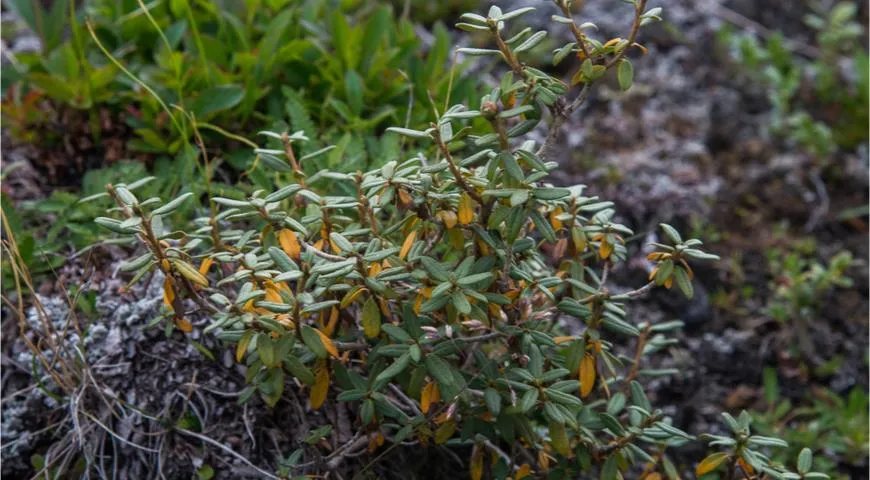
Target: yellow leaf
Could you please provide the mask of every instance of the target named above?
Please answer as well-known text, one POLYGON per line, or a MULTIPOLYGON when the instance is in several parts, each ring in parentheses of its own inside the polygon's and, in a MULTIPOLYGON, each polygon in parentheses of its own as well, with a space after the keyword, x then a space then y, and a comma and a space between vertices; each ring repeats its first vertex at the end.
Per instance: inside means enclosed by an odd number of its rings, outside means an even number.
POLYGON ((451 420, 439 426, 435 433, 435 444, 443 444, 452 437, 456 430, 456 426, 455 422, 451 420))
POLYGON ((599 254, 600 258, 605 259, 609 258, 613 251, 614 246, 608 242, 606 237, 602 238, 599 247, 599 254))
POLYGON ((316 334, 320 337, 321 342, 324 346, 328 353, 333 357, 338 358, 339 356, 337 349, 331 339, 321 331, 317 329, 313 329, 316 334))
POLYGON ((673 283, 673 277, 669 277, 665 280, 664 285, 667 289, 669 289, 672 287, 673 283))
POLYGON ((244 356, 253 337, 253 331, 246 331, 240 339, 236 349, 235 355, 237 363, 241 363, 244 356))
POLYGON ((531 467, 528 463, 524 463, 517 471, 515 476, 516 480, 521 480, 527 477, 531 476, 532 471, 531 467))
POLYGON ((362 325, 365 336, 369 338, 374 338, 378 336, 380 332, 381 322, 381 312, 374 298, 369 298, 363 306, 362 319, 362 325))
POLYGON ((471 480, 481 480, 483 475, 484 465, 484 452, 479 448, 476 445, 472 453, 470 464, 470 474, 471 480))
POLYGON ((330 337, 333 335, 339 316, 339 310, 337 307, 333 306, 330 311, 329 319, 327 325, 323 328, 323 333, 330 337))
POLYGON ((287 255, 293 259, 299 259, 301 252, 301 247, 295 232, 289 229, 283 229, 278 232, 278 241, 281 247, 287 255))
POLYGON ((473 219, 473 201, 469 194, 464 191, 460 197, 459 201, 458 218, 459 223, 463 225, 469 225, 473 219))
POLYGON ((587 397, 591 392, 594 386, 596 378, 596 357, 589 353, 585 353, 581 363, 579 376, 580 384, 580 393, 582 398, 587 397))
POLYGON ((550 422, 549 427, 550 436, 552 444, 555 450, 564 456, 568 456, 570 453, 569 439, 564 425, 554 422, 550 422))
POLYGON ((575 249, 577 253, 581 253, 585 251, 587 246, 587 240, 585 235, 583 231, 577 227, 571 228, 572 241, 574 245, 575 249))
POLYGON ((379 302, 380 309, 384 317, 390 318, 390 312, 388 304, 385 299, 381 298, 378 298, 379 302))
POLYGON ((371 277, 377 276, 383 269, 382 265, 378 262, 373 262, 370 266, 368 270, 368 276, 371 277))
POLYGON ((572 336, 558 336, 560 337, 555 337, 553 340, 557 345, 575 340, 576 337, 572 336))
POLYGON ((403 260, 405 259, 414 243, 415 242, 418 230, 415 230, 408 235, 403 243, 403 244, 399 253, 399 258, 403 260))
POLYGON ((606 48, 610 46, 615 45, 622 41, 622 38, 617 37, 609 40, 602 46, 602 48, 606 48))
POLYGON ((447 210, 441 211, 436 215, 441 219, 444 224, 446 228, 450 229, 456 226, 457 220, 457 216, 455 212, 447 210))
POLYGON ((648 277, 648 281, 652 281, 655 277, 658 271, 658 265, 651 270, 651 271, 648 277))
POLYGON ((317 370, 314 384, 311 389, 309 398, 312 409, 319 409, 325 401, 328 392, 329 382, 329 373, 324 362, 317 370))
POLYGON ((208 287, 209 285, 207 278, 191 265, 180 259, 172 259, 171 262, 175 271, 181 274, 186 279, 193 283, 203 287, 208 287))
POLYGON ((186 333, 190 333, 193 328, 191 322, 184 318, 174 318, 174 322, 177 328, 179 328, 182 332, 186 333))
POLYGON ((552 225, 553 229, 557 231, 561 229, 563 225, 562 221, 557 218, 560 214, 564 213, 562 207, 557 207, 552 211, 551 211, 549 216, 551 225, 552 225))
POLYGON ((175 297, 175 293, 173 288, 172 281, 171 277, 166 277, 164 282, 163 295, 163 299, 166 306, 173 308, 173 302, 175 297))
POLYGON ((440 401, 440 392, 436 382, 431 382, 424 386, 421 392, 421 410, 425 415, 430 409, 431 405, 440 401))
POLYGON ((351 304, 363 293, 367 291, 367 289, 363 287, 355 287, 348 292, 341 301, 340 305, 339 305, 341 309, 345 309, 351 304))
POLYGON ((202 275, 206 275, 208 271, 213 264, 214 260, 210 258, 204 258, 199 268, 199 271, 202 275))
POLYGON ((701 476, 713 471, 729 457, 728 453, 724 452, 717 452, 708 456, 701 461, 696 468, 696 475, 701 476))
POLYGON ((279 303, 283 303, 283 299, 276 288, 267 287, 265 290, 266 294, 265 295, 265 299, 270 302, 279 303))
POLYGON ((545 449, 540 449, 537 453, 538 460, 538 464, 543 471, 547 471, 549 469, 550 457, 545 449))
POLYGON ((646 475, 643 480, 662 480, 662 475, 657 472, 653 472, 646 475))

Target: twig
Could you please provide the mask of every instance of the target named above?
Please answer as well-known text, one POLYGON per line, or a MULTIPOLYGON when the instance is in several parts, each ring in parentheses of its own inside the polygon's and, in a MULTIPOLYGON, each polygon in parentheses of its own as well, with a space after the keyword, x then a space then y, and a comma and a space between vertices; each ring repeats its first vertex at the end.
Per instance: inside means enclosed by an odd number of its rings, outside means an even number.
POLYGON ((393 393, 403 400, 403 402, 407 405, 413 410, 416 415, 422 416, 423 414, 421 410, 417 406, 413 400, 412 400, 406 395, 395 385, 391 383, 389 386, 393 393))
POLYGON ((174 430, 185 435, 193 437, 217 447, 238 459, 261 474, 266 478, 276 480, 280 480, 280 478, 258 467, 245 457, 219 442, 204 435, 181 428, 175 426, 174 430))

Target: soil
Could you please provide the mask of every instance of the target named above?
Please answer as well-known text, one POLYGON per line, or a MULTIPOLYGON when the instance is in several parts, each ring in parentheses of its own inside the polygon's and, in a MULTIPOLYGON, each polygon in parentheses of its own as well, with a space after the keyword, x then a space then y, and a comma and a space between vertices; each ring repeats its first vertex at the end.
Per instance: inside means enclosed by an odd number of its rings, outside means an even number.
MULTIPOLYGON (((634 307, 634 319, 656 322, 679 318, 687 324, 678 344, 656 360, 662 368, 679 368, 680 375, 649 382, 650 399, 674 417, 675 425, 693 434, 721 431, 718 412, 762 407, 762 369, 772 367, 778 372, 783 396, 798 404, 812 388, 825 387, 843 395, 856 386, 867 389, 868 315, 868 240, 866 216, 844 221, 837 217, 844 209, 868 204, 867 144, 852 152, 840 152, 821 176, 826 189, 820 190, 811 179, 813 160, 804 152, 769 132, 770 104, 750 78, 743 78, 716 44, 714 36, 724 21, 715 12, 720 2, 680 0, 664 5, 669 25, 648 28, 640 38, 650 53, 634 59, 635 87, 623 95, 614 82, 604 82, 566 126, 555 175, 557 184, 587 184, 592 192, 617 203, 622 222, 646 236, 631 247, 632 259, 611 274, 615 288, 637 287, 645 276, 641 243, 655 240, 655 225, 666 221, 686 232, 694 230, 723 261, 697 271, 694 300, 684 300, 678 292, 659 291, 634 307), (855 286, 832 293, 811 325, 812 355, 800 357, 788 348, 794 326, 776 323, 765 310, 777 279, 769 276, 768 251, 789 249, 795 242, 814 239, 817 259, 827 259, 840 250, 850 250, 857 260, 848 273, 855 286), (837 355, 843 360, 838 369, 828 376, 813 374, 814 369, 837 355), (820 194, 829 197, 828 211, 818 211, 820 194)), ((98 452, 107 474, 122 478, 194 478, 198 469, 214 468, 217 478, 263 477, 254 467, 274 472, 282 459, 304 444, 305 432, 325 424, 336 424, 336 434, 320 449, 326 453, 350 438, 341 426, 356 414, 332 402, 312 412, 296 387, 289 384, 284 399, 272 410, 256 397, 243 406, 236 401, 245 386, 245 370, 233 361, 231 350, 202 331, 208 320, 195 318, 191 335, 165 334, 159 327, 145 328, 161 304, 160 278, 128 289, 112 268, 124 253, 107 247, 69 263, 40 299, 60 345, 83 345, 84 360, 67 351, 58 358, 86 366, 87 378, 72 394, 79 402, 71 409, 33 385, 33 356, 18 333, 17 319, 4 309, 3 333, 2 474, 26 479, 33 475, 31 455, 76 446, 98 452), (58 293, 74 283, 96 292, 95 312, 91 318, 77 317, 78 330, 62 331, 71 315, 67 300, 58 293), (180 429, 213 439, 233 451, 222 449, 180 429), (108 434, 101 425, 110 425, 118 437, 108 434)), ((369 454, 365 448, 342 467, 345 473, 366 469, 370 478, 450 478, 460 471, 467 452, 405 446, 369 454)), ((801 8, 793 2, 724 1, 729 11, 805 42, 801 8)), ((581 14, 596 22, 604 35, 621 33, 625 16, 609 2, 589 2, 581 14)), ((703 455, 701 443, 676 452, 684 467, 703 455)), ((867 459, 841 465, 843 473, 860 477, 867 467, 867 459)), ((547 24, 552 13, 544 4, 528 23, 547 24)), ((35 329, 46 329, 36 309, 30 309, 25 323, 35 329)), ((300 462, 319 462, 307 455, 300 462)))

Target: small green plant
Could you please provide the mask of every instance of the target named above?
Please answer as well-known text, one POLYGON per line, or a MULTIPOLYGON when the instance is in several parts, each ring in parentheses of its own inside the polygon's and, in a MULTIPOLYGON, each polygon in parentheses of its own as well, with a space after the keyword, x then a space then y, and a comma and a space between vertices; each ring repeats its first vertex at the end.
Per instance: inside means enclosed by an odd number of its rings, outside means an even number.
POLYGON ((860 387, 855 387, 844 397, 823 388, 814 388, 796 404, 780 395, 776 371, 772 368, 766 368, 764 374, 764 398, 767 408, 753 414, 757 430, 763 434, 785 439, 791 446, 787 449, 774 452, 772 459, 783 462, 798 455, 800 448, 795 445, 818 445, 824 448, 825 456, 816 458, 815 469, 836 479, 844 480, 848 477, 840 471, 839 465, 853 465, 858 469, 866 460, 870 446, 870 434, 868 430, 868 394, 860 387))
POLYGON ((812 451, 807 448, 802 449, 797 457, 797 472, 789 471, 784 465, 772 460, 765 452, 777 448, 788 448, 788 443, 780 438, 757 435, 752 433, 753 416, 743 410, 737 419, 726 412, 722 412, 723 419, 730 431, 731 435, 701 435, 711 446, 725 450, 710 454, 697 465, 695 472, 698 477, 705 478, 712 472, 724 470, 725 474, 724 479, 749 479, 825 480, 831 477, 823 473, 811 471, 813 463, 812 451))
POLYGON ((810 337, 812 323, 817 317, 829 293, 836 288, 848 288, 854 283, 846 274, 847 269, 853 264, 853 258, 850 252, 840 252, 830 259, 827 266, 809 259, 798 253, 783 254, 777 251, 769 251, 770 269, 773 276, 772 286, 773 294, 768 304, 767 310, 772 317, 794 329, 801 351, 807 355, 814 351, 810 337))
POLYGON ((792 44, 779 33, 772 34, 763 43, 754 35, 738 35, 726 29, 722 31, 720 37, 743 72, 761 72, 754 77, 765 85, 773 110, 771 129, 794 142, 812 155, 822 164, 827 163, 834 152, 841 148, 852 149, 868 140, 867 126, 868 122, 868 61, 863 28, 857 21, 857 4, 850 2, 839 2, 827 12, 820 8, 805 18, 806 25, 815 32, 815 46, 792 44))
MULTIPOLYGON (((213 150, 238 141, 240 137, 222 135, 226 129, 247 134, 266 128, 289 128, 317 133, 337 144, 364 167, 368 158, 378 158, 381 146, 370 138, 389 124, 420 121, 449 97, 468 99, 472 82, 450 74, 449 33, 440 23, 434 26, 434 41, 425 62, 416 55, 422 46, 411 21, 396 18, 390 5, 333 7, 328 1, 316 1, 295 5, 285 1, 224 4, 181 1, 147 5, 140 1, 91 0, 78 9, 72 4, 57 21, 71 28, 72 42, 46 42, 41 53, 22 55, 3 71, 13 73, 14 95, 7 96, 3 115, 22 133, 40 128, 32 116, 37 109, 30 91, 49 98, 53 106, 78 108, 93 116, 100 105, 127 113, 125 122, 134 129, 135 137, 128 142, 129 151, 176 155, 194 141, 198 129, 213 150), (223 125, 225 129, 214 128, 213 121, 223 125)), ((98 140, 100 127, 91 117, 92 135, 98 140)), ((246 165, 230 164, 244 171, 252 165, 246 165)), ((52 115, 52 109, 45 109, 44 116, 52 115)), ((318 137, 308 147, 321 143, 318 137)))
MULTIPOLYGON (((423 46, 410 20, 397 18, 390 5, 368 6, 349 3, 337 9, 324 0, 294 4, 286 1, 220 4, 182 1, 146 5, 140 1, 89 0, 79 7, 73 2, 57 2, 48 12, 34 2, 10 2, 10 6, 36 33, 45 33, 42 52, 23 54, 3 66, 4 87, 3 120, 16 139, 42 147, 63 144, 65 128, 54 125, 66 110, 74 109, 73 121, 86 123, 94 144, 101 144, 105 111, 112 122, 125 122, 133 134, 121 155, 147 155, 154 160, 150 169, 156 179, 149 187, 148 195, 176 195, 182 185, 197 193, 236 190, 215 180, 247 176, 257 188, 271 189, 285 179, 260 154, 237 150, 240 144, 255 145, 245 138, 262 129, 303 130, 318 135, 301 145, 302 169, 310 175, 324 168, 349 172, 398 157, 402 144, 395 135, 381 135, 387 125, 421 121, 449 98, 468 99, 475 86, 449 58, 450 35, 440 22, 433 26, 434 41, 425 60, 418 55, 423 46), (71 35, 68 42, 53 41, 67 26, 71 35), (310 156, 330 143, 336 144, 328 155, 310 156)), ((96 240, 92 220, 100 208, 76 203, 74 193, 54 192, 49 199, 15 205, 3 198, 33 275, 43 274, 63 264, 70 248, 78 251, 96 240), (52 219, 48 229, 42 218, 52 219)), ((94 194, 92 177, 103 177, 98 188, 118 181, 111 174, 130 165, 87 172, 80 193, 94 194)), ((126 178, 145 175, 128 171, 126 178)))

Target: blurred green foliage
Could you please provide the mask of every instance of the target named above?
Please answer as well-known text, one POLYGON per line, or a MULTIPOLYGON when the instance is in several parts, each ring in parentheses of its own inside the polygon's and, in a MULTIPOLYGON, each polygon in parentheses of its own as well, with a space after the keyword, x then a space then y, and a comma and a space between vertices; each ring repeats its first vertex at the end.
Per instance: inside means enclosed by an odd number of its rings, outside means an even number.
POLYGON ((857 3, 840 1, 828 10, 818 7, 803 20, 814 36, 814 45, 804 45, 792 42, 777 31, 762 41, 755 34, 739 34, 727 27, 719 33, 720 42, 727 47, 732 58, 739 67, 739 74, 747 76, 763 85, 772 106, 771 128, 774 132, 790 140, 824 163, 838 149, 852 149, 868 140, 868 93, 870 86, 865 32, 857 18, 857 3))
POLYGON ((844 480, 850 477, 842 470, 839 465, 851 465, 858 469, 866 462, 870 440, 868 436, 868 394, 863 388, 855 387, 846 396, 841 396, 830 390, 818 387, 810 392, 797 404, 781 396, 776 372, 772 367, 764 371, 764 398, 768 407, 764 412, 754 412, 756 427, 761 433, 778 437, 788 441, 788 449, 775 452, 774 459, 784 462, 797 456, 801 445, 812 445, 819 449, 814 469, 829 474, 833 479, 844 480))
MULTIPOLYGON (((418 125, 451 100, 472 103, 478 99, 474 84, 461 75, 462 65, 453 71, 448 30, 438 21, 431 26, 431 42, 425 44, 413 19, 388 2, 259 0, 210 2, 181 0, 147 3, 136 0, 89 0, 79 6, 63 0, 46 7, 28 0, 8 0, 4 4, 41 39, 42 51, 15 55, 3 68, 3 122, 14 139, 48 149, 64 145, 65 135, 77 135, 83 131, 49 127, 66 111, 73 109, 98 146, 104 138, 104 116, 126 125, 124 158, 145 155, 157 180, 149 186, 155 194, 171 195, 183 187, 202 194, 210 188, 226 193, 240 176, 249 176, 259 188, 272 188, 283 179, 263 167, 249 148, 240 149, 243 143, 266 141, 255 137, 259 130, 305 131, 311 139, 300 153, 304 155, 331 143, 337 146, 329 155, 303 167, 310 175, 322 168, 351 172, 397 159, 401 141, 394 135, 381 135, 387 125, 418 125)), ((96 241, 91 221, 99 206, 80 206, 71 192, 54 191, 48 199, 17 204, 4 197, 4 206, 23 245, 34 245, 30 264, 35 273, 46 272, 64 262, 60 251, 65 245, 79 249, 96 241)), ((100 191, 105 184, 143 176, 144 166, 127 162, 86 173, 81 189, 85 195, 100 191)))

